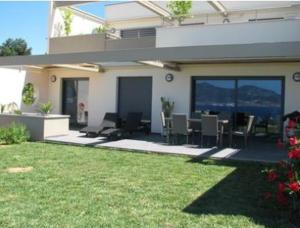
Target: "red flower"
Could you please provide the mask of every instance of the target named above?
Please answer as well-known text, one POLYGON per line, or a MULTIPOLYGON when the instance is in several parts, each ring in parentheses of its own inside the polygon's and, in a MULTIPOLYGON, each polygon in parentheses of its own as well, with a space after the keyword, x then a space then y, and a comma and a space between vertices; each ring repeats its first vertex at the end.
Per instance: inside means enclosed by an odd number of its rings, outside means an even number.
POLYGON ((295 128, 296 126, 296 122, 293 120, 289 119, 288 123, 288 127, 291 128, 295 128))
POLYGON ((287 198, 283 193, 279 192, 277 194, 277 200, 279 204, 283 206, 287 206, 288 204, 288 199, 287 198))
POLYGON ((273 170, 270 170, 268 173, 267 179, 269 180, 267 181, 273 181, 278 177, 277 173, 273 170))
POLYGON ((289 158, 294 159, 300 159, 300 148, 295 148, 297 149, 294 149, 290 151, 289 150, 288 156, 289 158))
POLYGON ((293 146, 297 145, 298 143, 298 141, 296 137, 290 137, 289 140, 290 145, 293 146))
POLYGON ((296 192, 298 192, 300 190, 300 186, 298 182, 295 182, 291 183, 287 186, 289 187, 291 191, 296 192))
POLYGON ((284 183, 279 182, 278 185, 278 189, 280 193, 283 193, 285 191, 286 187, 284 183))
POLYGON ((293 180, 295 177, 295 175, 293 171, 291 170, 289 170, 287 174, 287 176, 289 180, 293 180))

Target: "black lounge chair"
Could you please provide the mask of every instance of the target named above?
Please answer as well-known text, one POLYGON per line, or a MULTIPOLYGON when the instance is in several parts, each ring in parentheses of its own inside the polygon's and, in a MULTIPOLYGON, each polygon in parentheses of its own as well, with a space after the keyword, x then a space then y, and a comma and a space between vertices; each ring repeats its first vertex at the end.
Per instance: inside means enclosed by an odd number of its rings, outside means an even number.
POLYGON ((100 135, 109 138, 114 138, 125 137, 123 136, 127 133, 131 134, 134 132, 139 131, 142 129, 141 124, 142 117, 142 113, 138 112, 132 112, 128 113, 125 124, 123 128, 112 128, 102 131, 100 135))
POLYGON ((85 133, 88 135, 98 135, 104 130, 106 130, 111 128, 115 128, 117 127, 119 118, 117 113, 106 113, 103 119, 101 124, 98 126, 89 126, 85 127, 80 130, 80 133, 85 133))

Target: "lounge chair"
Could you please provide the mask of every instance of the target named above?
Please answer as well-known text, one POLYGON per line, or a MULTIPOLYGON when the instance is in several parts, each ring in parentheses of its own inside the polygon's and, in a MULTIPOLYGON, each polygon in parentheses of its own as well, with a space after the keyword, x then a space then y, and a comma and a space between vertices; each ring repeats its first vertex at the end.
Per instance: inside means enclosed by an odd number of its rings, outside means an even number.
POLYGON ((80 133, 86 133, 87 135, 91 135, 91 134, 95 135, 99 135, 103 130, 106 130, 112 128, 116 128, 118 124, 118 114, 116 113, 106 113, 103 119, 101 124, 98 126, 89 126, 85 127, 80 130, 80 133))
POLYGON ((142 113, 138 112, 132 112, 128 113, 125 124, 123 128, 112 128, 102 131, 100 135, 108 138, 112 138, 117 137, 117 138, 122 137, 127 133, 131 134, 134 132, 142 130, 141 123, 142 117, 142 113))

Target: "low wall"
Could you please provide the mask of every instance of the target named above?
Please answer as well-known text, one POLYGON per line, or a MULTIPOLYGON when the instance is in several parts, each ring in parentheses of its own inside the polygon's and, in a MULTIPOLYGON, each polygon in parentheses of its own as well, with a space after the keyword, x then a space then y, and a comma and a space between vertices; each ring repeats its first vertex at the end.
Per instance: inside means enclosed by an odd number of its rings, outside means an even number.
POLYGON ((27 113, 21 115, 13 114, 0 114, 0 127, 5 127, 9 126, 12 122, 24 124, 27 128, 30 134, 31 140, 39 141, 43 140, 48 137, 54 136, 67 135, 69 130, 69 116, 65 115, 44 115, 32 113, 33 114, 27 113))

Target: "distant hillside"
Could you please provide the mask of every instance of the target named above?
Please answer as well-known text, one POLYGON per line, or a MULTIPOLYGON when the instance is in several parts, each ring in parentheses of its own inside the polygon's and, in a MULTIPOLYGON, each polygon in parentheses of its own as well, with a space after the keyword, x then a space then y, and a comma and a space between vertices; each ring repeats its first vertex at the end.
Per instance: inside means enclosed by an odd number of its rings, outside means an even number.
MULTIPOLYGON (((273 91, 271 90, 261 88, 254 86, 247 85, 239 88, 238 101, 239 105, 250 106, 279 106, 281 102, 281 96, 273 91)), ((198 99, 202 98, 201 104, 205 104, 209 105, 213 103, 214 104, 220 104, 233 103, 235 94, 234 93, 234 89, 222 88, 214 86, 208 83, 202 83, 200 84, 196 84, 198 93, 196 95, 198 99)))

